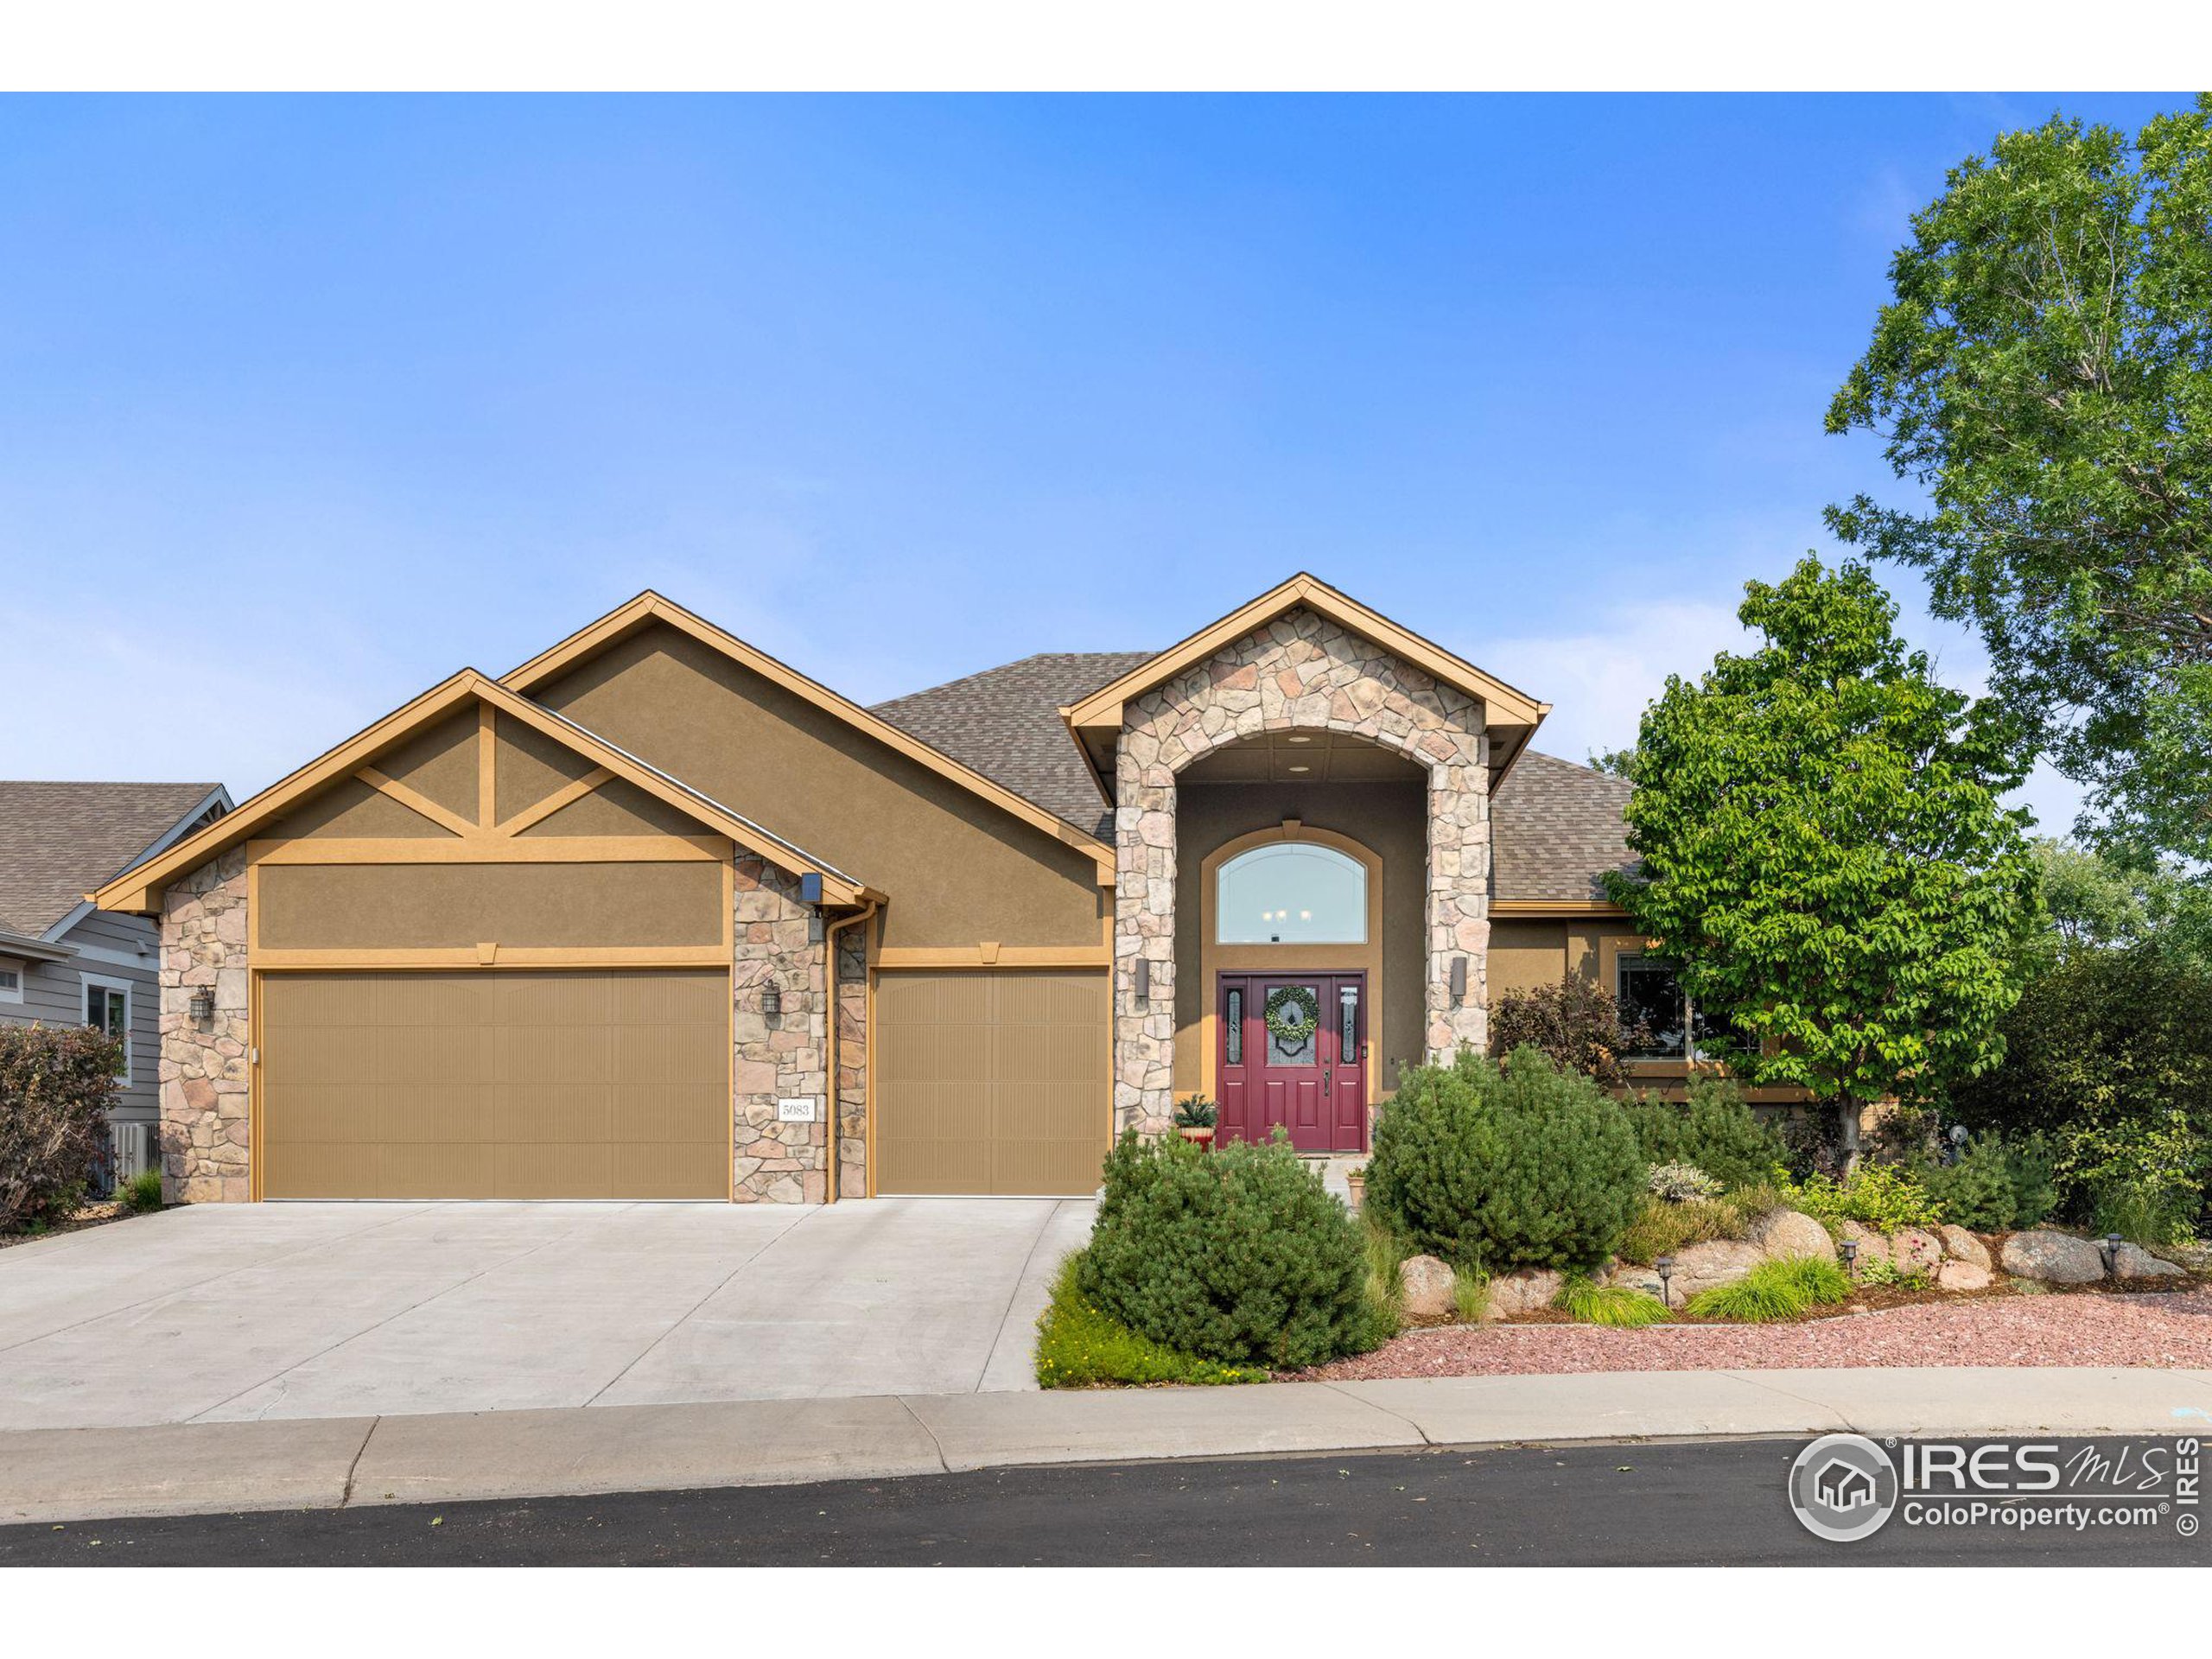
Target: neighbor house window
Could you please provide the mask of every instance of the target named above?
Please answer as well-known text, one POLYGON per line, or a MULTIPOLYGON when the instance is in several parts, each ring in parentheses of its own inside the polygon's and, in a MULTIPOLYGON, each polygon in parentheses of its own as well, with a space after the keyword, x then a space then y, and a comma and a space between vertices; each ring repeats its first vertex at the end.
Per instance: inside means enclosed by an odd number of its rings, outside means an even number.
POLYGON ((20 1004, 25 1001, 24 986, 25 967, 19 962, 0 962, 0 1003, 20 1004))
POLYGON ((1364 944, 1367 938, 1367 869, 1359 861, 1328 847, 1308 842, 1282 842, 1259 847, 1223 863, 1217 874, 1216 942, 1221 944, 1364 944))
POLYGON ((84 986, 84 1023, 122 1041, 123 1058, 117 1075, 127 1084, 130 1080, 130 987, 128 982, 86 977, 84 986))
POLYGON ((1640 1059, 1681 1059, 1687 1050, 1693 1058, 1706 1058, 1716 1047, 1737 1039, 1736 1027, 1726 1016, 1695 1007, 1682 992, 1674 963, 1663 957, 1624 953, 1616 958, 1616 992, 1624 1025, 1646 1027, 1645 1040, 1630 1050, 1626 1058, 1640 1059))

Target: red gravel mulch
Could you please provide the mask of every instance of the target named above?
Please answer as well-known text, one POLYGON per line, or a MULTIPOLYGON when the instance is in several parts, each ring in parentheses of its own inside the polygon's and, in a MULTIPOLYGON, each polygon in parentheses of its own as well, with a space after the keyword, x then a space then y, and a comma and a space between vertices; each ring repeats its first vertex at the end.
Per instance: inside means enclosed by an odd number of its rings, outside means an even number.
POLYGON ((1311 1380, 1619 1371, 1859 1367, 1969 1366, 2212 1368, 2212 1287, 2163 1294, 2003 1295, 1765 1325, 1679 1325, 1628 1331, 1570 1324, 1452 1325, 1410 1332, 1374 1352, 1299 1374, 1311 1380))

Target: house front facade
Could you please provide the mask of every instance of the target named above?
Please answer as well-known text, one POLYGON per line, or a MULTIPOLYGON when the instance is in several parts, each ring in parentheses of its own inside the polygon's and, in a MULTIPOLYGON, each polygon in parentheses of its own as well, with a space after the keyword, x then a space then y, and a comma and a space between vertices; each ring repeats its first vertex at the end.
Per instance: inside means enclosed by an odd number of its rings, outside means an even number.
POLYGON ((1306 1153, 1357 1155, 1404 1067, 1487 1043, 1491 999, 1512 987, 1599 975, 1663 1016, 1643 1068, 1655 1084, 1681 1078, 1688 1034, 1669 972, 1603 898, 1604 872, 1624 865, 1624 784, 1529 747, 1548 707, 1318 581, 1300 575, 1161 652, 1039 655, 866 709, 658 595, 646 594, 499 679, 466 670, 98 893, 103 908, 156 919, 161 931, 161 1122, 172 1196, 193 1200, 315 1198, 717 1198, 815 1203, 880 1194, 1088 1194, 1116 1131, 1165 1132, 1179 1097, 1209 1096, 1230 1138, 1285 1131, 1306 1153))

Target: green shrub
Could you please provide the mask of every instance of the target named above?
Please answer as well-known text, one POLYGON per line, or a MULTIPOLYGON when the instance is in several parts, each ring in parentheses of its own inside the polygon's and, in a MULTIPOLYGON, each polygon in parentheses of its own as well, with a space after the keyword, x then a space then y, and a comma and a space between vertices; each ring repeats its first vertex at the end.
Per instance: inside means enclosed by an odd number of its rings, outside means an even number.
POLYGON ((1843 1220, 1853 1220, 1885 1235, 1906 1227, 1929 1228, 1942 1219, 1930 1197, 1913 1173, 1896 1166, 1865 1164, 1840 1179, 1816 1173, 1800 1183, 1786 1183, 1779 1189, 1785 1202, 1833 1227, 1843 1220))
POLYGON ((2075 953, 2030 982, 2017 1005, 1999 1022, 2006 1052, 1997 1068, 1950 1090, 1949 1110, 1972 1128, 2016 1136, 2040 1131, 2056 1155, 2054 1173, 2062 1217, 2085 1224, 2133 1187, 2125 1205, 2148 1215, 2189 1211, 2192 1227, 2212 1205, 2212 972, 2193 962, 2145 948, 2075 953))
POLYGON ((162 1172, 158 1169, 147 1169, 140 1172, 121 1185, 118 1196, 125 1210, 134 1214, 159 1211, 163 1206, 163 1189, 162 1172))
POLYGON ((1886 1255, 1871 1255, 1862 1258, 1856 1265, 1856 1281, 1862 1285, 1877 1287, 1896 1286, 1911 1289, 1927 1289, 1933 1284, 1928 1274, 1920 1271, 1907 1272, 1897 1268, 1893 1260, 1886 1255))
POLYGON ((1615 1252, 1624 1261, 1648 1266, 1662 1255, 1673 1255, 1693 1243, 1744 1236, 1749 1217, 1733 1199, 1713 1199, 1673 1203, 1647 1197, 1615 1252))
POLYGON ((1368 1298, 1371 1306, 1388 1312, 1393 1334, 1400 1322, 1403 1286, 1398 1269, 1413 1252, 1401 1240, 1376 1221, 1371 1213, 1363 1211, 1360 1217, 1368 1298))
POLYGON ((2124 1145, 2110 1149, 2100 1161, 2080 1170, 2080 1178, 2087 1191, 2092 1223, 2100 1233, 2115 1233, 2151 1249, 2190 1242, 2196 1231, 2208 1151, 2178 1111, 2147 1124, 2124 1145))
POLYGON ((1972 1139, 1956 1162, 1948 1166, 1930 1162, 1915 1166, 1914 1174, 1943 1221, 1985 1232, 2032 1227, 2050 1216, 2056 1204, 2053 1156, 2041 1135, 2030 1135, 2009 1142, 1994 1130, 1972 1139))
POLYGON ((1815 1306, 1837 1305, 1847 1300, 1852 1290, 1851 1280, 1835 1262, 1817 1257, 1789 1257, 1762 1261, 1740 1280, 1704 1290, 1690 1300, 1685 1311, 1692 1318, 1750 1323, 1770 1322, 1800 1318, 1815 1306))
POLYGON ((1418 1248, 1459 1266, 1499 1274, 1521 1267, 1592 1268, 1614 1251, 1642 1200, 1647 1167, 1623 1108, 1586 1078, 1561 1071, 1535 1049, 1521 1048, 1501 1067, 1465 1052, 1449 1067, 1421 1067, 1403 1074, 1396 1096, 1382 1111, 1367 1171, 1367 1202, 1389 1227, 1418 1248))
POLYGON ((1653 1165, 1691 1164, 1728 1190, 1768 1180, 1786 1160, 1787 1148, 1779 1132, 1758 1118, 1743 1099, 1740 1090, 1727 1079, 1704 1077, 1693 1084, 1684 1103, 1676 1103, 1646 1096, 1627 1107, 1646 1160, 1653 1165))
POLYGON ((1084 1296, 1079 1288, 1079 1251, 1061 1264, 1047 1308, 1039 1319, 1035 1372, 1040 1388, 1053 1389, 1160 1383, 1218 1384, 1265 1382, 1268 1376, 1265 1370, 1231 1367, 1179 1352, 1129 1330, 1084 1296))
POLYGON ((1586 1276, 1575 1275, 1566 1280, 1552 1305, 1581 1322, 1618 1328, 1638 1328, 1672 1319, 1671 1312, 1655 1297, 1624 1286, 1598 1286, 1586 1276))
POLYGON ((109 1154, 107 1116, 115 1103, 123 1055, 120 1044, 90 1027, 0 1024, 0 1232, 48 1226, 73 1213, 93 1184, 109 1154))
POLYGON ((1369 1259, 1359 1224, 1306 1167, 1281 1135, 1268 1143, 1238 1142, 1208 1152, 1174 1135, 1146 1143, 1132 1131, 1122 1137, 1106 1160, 1103 1191, 1090 1243, 1082 1256, 1077 1285, 1084 1296, 1129 1329, 1178 1351, 1230 1364, 1262 1363, 1278 1370, 1298 1369, 1375 1346, 1391 1332, 1391 1316, 1369 1294, 1369 1259))

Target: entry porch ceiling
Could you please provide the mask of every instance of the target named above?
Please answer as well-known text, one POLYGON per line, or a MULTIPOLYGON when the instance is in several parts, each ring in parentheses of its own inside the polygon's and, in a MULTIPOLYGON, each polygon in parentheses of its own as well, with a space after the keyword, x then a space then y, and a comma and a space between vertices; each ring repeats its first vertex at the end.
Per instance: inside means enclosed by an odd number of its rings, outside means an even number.
POLYGON ((1212 752, 1192 765, 1181 776, 1186 784, 1239 783, 1405 782, 1421 779, 1423 772, 1401 755, 1359 738, 1326 730, 1271 731, 1212 752))

